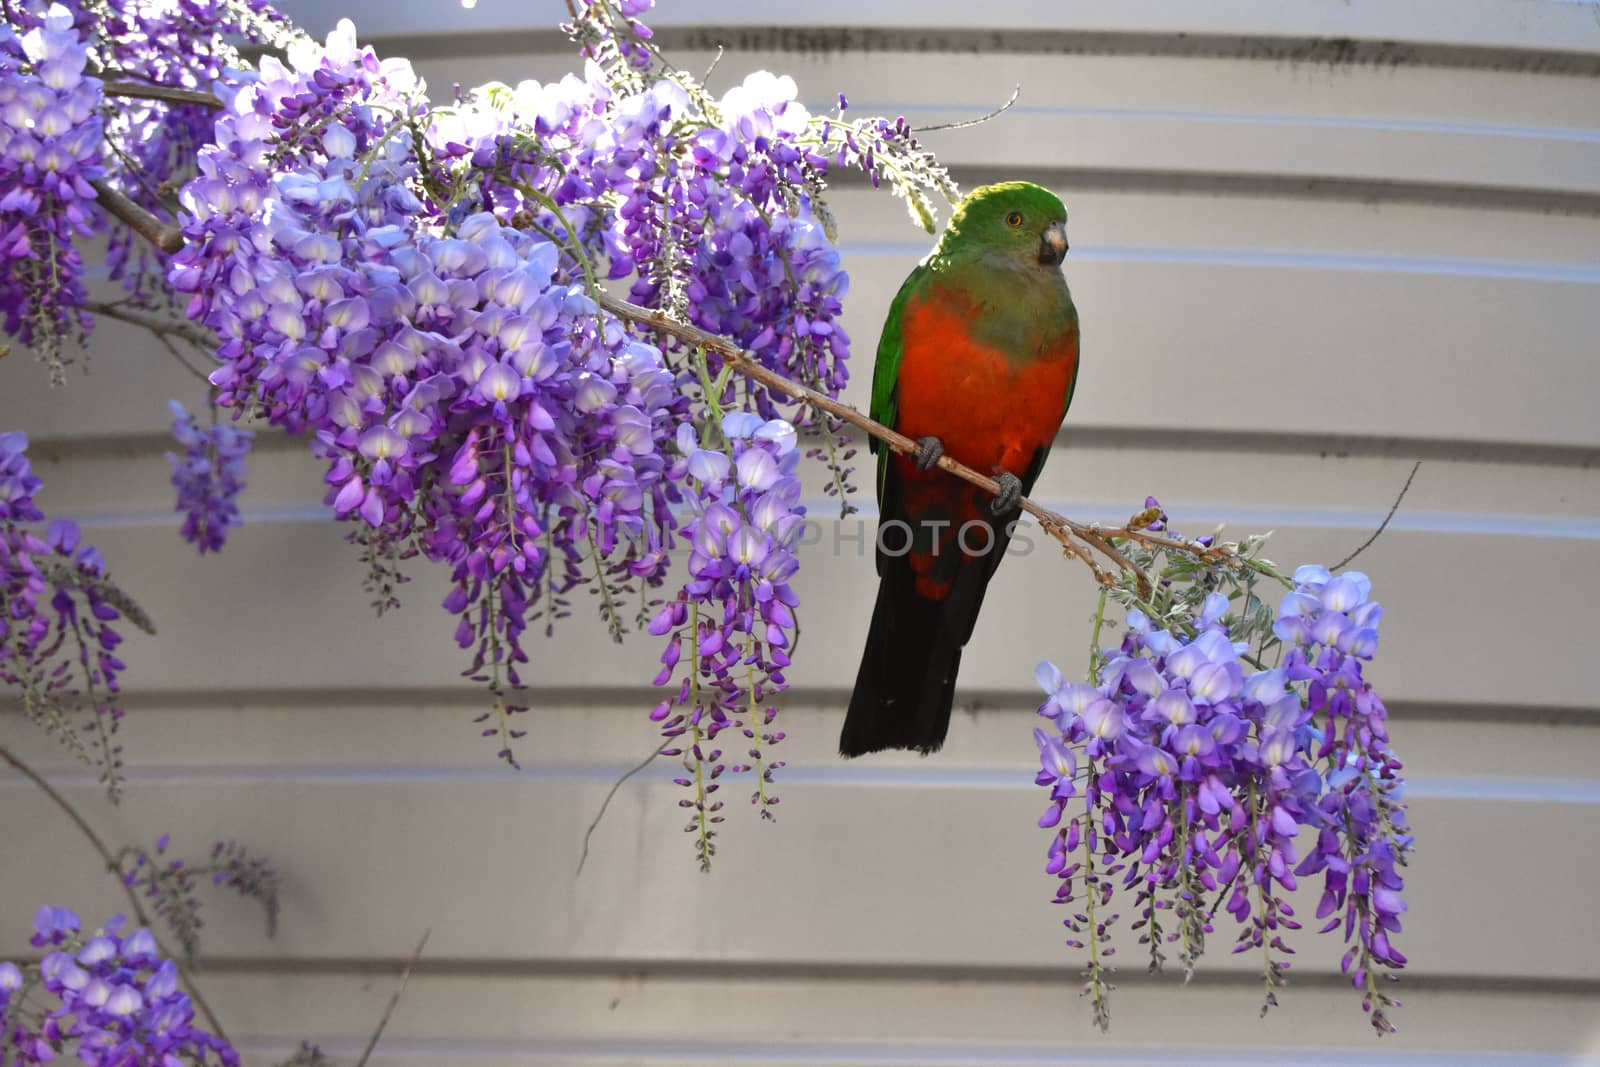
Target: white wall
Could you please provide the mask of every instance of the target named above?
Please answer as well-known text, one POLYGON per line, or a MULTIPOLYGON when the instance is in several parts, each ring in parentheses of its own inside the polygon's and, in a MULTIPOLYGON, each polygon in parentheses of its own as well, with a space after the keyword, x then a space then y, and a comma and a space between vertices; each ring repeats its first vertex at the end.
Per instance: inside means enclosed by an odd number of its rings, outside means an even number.
MULTIPOLYGON (((1072 414, 1036 495, 1075 517, 1116 519, 1154 492, 1185 529, 1277 530, 1270 555, 1284 564, 1340 558, 1378 524, 1415 458, 1425 462, 1400 515, 1362 561, 1388 611, 1376 670, 1410 780, 1419 852, 1410 871, 1399 1037, 1375 1045, 1353 994, 1334 978, 1335 944, 1304 932, 1294 986, 1263 1023, 1249 963, 1229 956, 1223 928, 1194 986, 1123 972, 1109 1039, 1093 1032, 1052 907, 1031 772, 1035 661, 1082 662, 1092 590, 1084 576, 1046 551, 1006 563, 964 664, 959 712, 944 754, 839 762, 832 752, 870 607, 870 559, 816 548, 803 562, 804 636, 789 698, 780 820, 770 827, 732 811, 714 874, 699 875, 664 767, 624 786, 575 881, 583 831, 613 778, 651 749, 651 639, 615 651, 585 605, 538 657, 523 773, 503 771, 469 722, 483 701, 460 681, 439 576, 420 569, 398 616, 371 618, 351 551, 321 511, 318 471, 297 443, 269 439, 254 457, 245 525, 220 558, 199 559, 178 539, 166 482, 165 399, 202 400, 195 383, 135 332, 103 325, 87 376, 54 393, 23 356, 0 365, 0 427, 30 432, 47 511, 77 516, 163 630, 127 643, 129 798, 107 810, 88 780, 15 715, 0 717, 0 734, 65 783, 109 836, 146 841, 167 829, 181 848, 233 835, 273 856, 287 876, 282 933, 267 941, 246 905, 213 904, 205 985, 236 1037, 269 1052, 308 1034, 349 1057, 372 1025, 422 927, 434 934, 378 1059, 382 1064, 1066 1064, 1348 1062, 1543 1064, 1600 1056, 1600 939, 1589 903, 1600 868, 1600 711, 1591 670, 1600 537, 1600 21, 1593 6, 1529 0, 1251 0, 1213 15, 1179 2, 730 5, 671 2, 654 22, 690 70, 726 40, 718 85, 761 67, 792 72, 817 106, 844 89, 855 108, 936 123, 984 112, 1022 85, 1018 107, 986 127, 929 136, 963 180, 1032 176, 1068 199, 1073 249, 1066 266, 1084 321, 1084 366, 1072 414)), ((387 52, 412 55, 433 86, 556 74, 570 64, 551 22, 560 4, 291 3, 313 30, 350 11, 387 52)), ((32 910, 48 900, 104 915, 119 899, 56 813, 16 776, 0 777, 0 958, 22 951, 32 910)), ((861 404, 883 309, 927 241, 889 198, 849 185, 836 194, 861 404)))

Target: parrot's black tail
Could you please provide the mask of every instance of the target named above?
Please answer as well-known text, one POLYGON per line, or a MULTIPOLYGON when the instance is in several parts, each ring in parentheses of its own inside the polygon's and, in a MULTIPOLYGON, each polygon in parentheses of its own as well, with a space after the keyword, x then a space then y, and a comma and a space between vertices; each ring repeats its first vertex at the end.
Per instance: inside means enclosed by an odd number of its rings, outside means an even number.
POLYGON ((952 709, 956 679, 966 634, 952 633, 946 617, 946 603, 917 596, 908 566, 886 572, 880 584, 867 640, 841 736, 840 753, 851 757, 886 749, 912 749, 927 754, 938 750, 945 740, 952 709))

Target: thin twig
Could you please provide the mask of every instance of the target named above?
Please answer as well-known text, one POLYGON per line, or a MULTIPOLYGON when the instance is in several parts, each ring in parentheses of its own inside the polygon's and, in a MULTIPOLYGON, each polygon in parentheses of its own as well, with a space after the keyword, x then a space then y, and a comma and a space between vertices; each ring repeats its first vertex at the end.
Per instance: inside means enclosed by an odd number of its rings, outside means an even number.
MULTIPOLYGON (((714 351, 740 374, 857 427, 901 454, 916 454, 920 447, 915 441, 865 416, 852 407, 811 388, 792 381, 772 371, 729 340, 678 321, 660 312, 636 305, 603 292, 597 297, 602 307, 616 315, 714 351)), ((1176 548, 1215 562, 1229 562, 1237 557, 1226 546, 1204 546, 1125 526, 1105 527, 1077 522, 1023 498, 1018 507, 1038 520, 1045 531, 1061 543, 1067 554, 1084 562, 1102 585, 1111 582, 1111 577, 1093 558, 1089 548, 1102 554, 1123 571, 1137 576, 1147 586, 1149 578, 1111 543, 1113 539, 1123 538, 1150 545, 1176 548)), ((1001 489, 995 480, 945 455, 936 466, 993 495, 1001 489)))
POLYGON ((973 119, 941 124, 916 127, 912 129, 912 133, 922 133, 934 131, 962 129, 984 124, 998 117, 1010 109, 1016 102, 1020 95, 1021 87, 1018 83, 1008 100, 998 108, 982 116, 973 119))
POLYGON ((224 109, 225 103, 212 93, 151 83, 116 81, 107 81, 102 84, 102 90, 105 96, 156 100, 176 104, 196 105, 218 110, 224 109))
POLYGON ((1330 569, 1338 572, 1374 543, 1390 523, 1407 493, 1423 461, 1417 460, 1384 519, 1377 528, 1364 542, 1345 558, 1330 569))
POLYGON ((153 186, 139 163, 130 157, 114 139, 108 139, 105 144, 121 163, 123 175, 129 177, 138 182, 141 188, 152 197, 175 218, 184 210, 177 196, 170 192, 170 185, 165 181, 153 186))
POLYGON ((589 854, 591 837, 602 820, 612 800, 621 787, 632 777, 643 770, 658 757, 670 743, 665 739, 654 751, 638 764, 625 773, 613 783, 595 816, 586 830, 579 862, 574 875, 575 879, 580 876, 589 854))
POLYGON ((4 746, 0 746, 0 757, 35 784, 66 814, 100 855, 107 869, 124 889, 135 917, 152 935, 162 956, 173 961, 189 992, 191 999, 206 1019, 213 1035, 231 1045, 221 1024, 201 994, 188 967, 177 954, 163 944, 151 919, 134 889, 124 881, 117 857, 73 805, 44 778, 4 746))
POLYGON ((718 44, 715 56, 712 59, 705 72, 700 79, 702 85, 706 84, 723 58, 725 50, 723 45, 718 44))
MULTIPOLYGON (((206 375, 193 365, 183 356, 165 333, 155 331, 155 337, 168 351, 179 365, 183 367, 188 373, 197 378, 209 388, 211 383, 206 375)), ((213 416, 216 409, 213 407, 213 416)))
POLYGON ((425 930, 417 946, 402 972, 399 984, 391 997, 379 1022, 358 1062, 356 1067, 366 1066, 405 990, 414 967, 420 958, 431 934, 431 928, 425 930))
POLYGON ((163 221, 110 184, 105 178, 90 181, 97 194, 97 200, 111 214, 127 225, 142 237, 160 250, 169 254, 179 251, 185 245, 181 228, 175 223, 163 221))
POLYGON ((188 320, 176 319, 124 305, 90 301, 84 305, 84 310, 92 314, 114 319, 145 328, 160 336, 173 336, 182 338, 206 350, 214 351, 220 344, 219 338, 205 327, 188 320))

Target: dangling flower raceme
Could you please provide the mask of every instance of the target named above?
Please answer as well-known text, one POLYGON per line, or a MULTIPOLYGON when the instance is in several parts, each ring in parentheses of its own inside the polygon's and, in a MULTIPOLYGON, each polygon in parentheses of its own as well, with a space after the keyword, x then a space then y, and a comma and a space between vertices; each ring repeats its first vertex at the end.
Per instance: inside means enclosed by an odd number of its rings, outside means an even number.
POLYGON ((114 799, 120 787, 121 747, 115 736, 123 713, 120 704, 120 676, 125 666, 116 653, 123 636, 111 625, 125 614, 140 628, 151 629, 135 605, 109 581, 100 551, 82 543, 77 524, 65 518, 51 519, 41 535, 32 526, 46 520, 33 500, 42 483, 32 473, 24 434, 0 432, 0 683, 20 691, 24 711, 85 762, 97 767, 114 799))
MULTIPOLYGON (((1228 631, 1240 621, 1221 592, 1203 596, 1190 616, 1168 614, 1160 627, 1142 610, 1130 607, 1121 648, 1094 654, 1099 667, 1091 683, 1066 680, 1054 664, 1042 664, 1036 676, 1049 696, 1039 710, 1053 725, 1035 731, 1042 767, 1036 781, 1051 792, 1040 826, 1055 829, 1045 868, 1060 880, 1056 900, 1083 908, 1065 919, 1074 947, 1092 946, 1090 979, 1098 1022, 1105 1025, 1103 958, 1112 954, 1105 909, 1117 884, 1135 891, 1140 944, 1148 945, 1152 967, 1164 962, 1164 945, 1181 940, 1180 961, 1191 974, 1216 911, 1224 909, 1244 926, 1234 951, 1260 950, 1269 1007, 1289 965, 1279 957, 1293 953, 1283 935, 1301 926, 1286 895, 1297 888, 1297 876, 1325 874, 1318 918, 1330 918, 1324 932, 1343 926, 1350 949, 1343 962, 1379 1032, 1393 1030, 1385 1011, 1395 1003, 1378 989, 1377 977, 1406 963, 1391 943, 1404 908, 1399 867, 1411 845, 1400 797, 1399 762, 1389 748, 1383 704, 1361 673, 1377 648, 1380 612, 1365 574, 1301 567, 1284 597, 1273 630, 1286 649, 1279 664, 1267 667, 1228 631), (1163 912, 1174 915, 1177 931, 1162 928, 1163 912), (1312 844, 1302 859, 1302 830, 1312 844)), ((1165 515, 1152 499, 1140 516, 1165 524, 1165 515)))
POLYGON ((185 515, 181 531, 183 538, 195 545, 201 553, 220 551, 230 528, 240 523, 237 495, 242 491, 247 470, 245 460, 254 434, 225 423, 218 423, 202 429, 180 403, 174 402, 170 406, 174 418, 172 433, 184 454, 167 453, 172 469, 171 483, 177 490, 177 509, 185 515))
POLYGON ((695 834, 701 865, 709 865, 723 802, 714 796, 724 771, 755 773, 758 785, 751 799, 768 819, 779 798, 767 788, 784 762, 771 760, 765 751, 785 736, 773 726, 777 712, 773 697, 787 687, 784 675, 796 626, 797 596, 789 583, 799 566, 794 554, 804 520, 794 427, 785 422, 738 411, 724 416, 719 425, 722 448, 701 447, 691 426, 684 424, 677 433, 680 465, 695 495, 681 533, 690 546, 688 583, 650 622, 649 633, 669 637, 656 683, 669 686, 682 663, 682 677, 673 696, 661 702, 651 714, 672 746, 662 753, 682 759, 686 775, 676 782, 696 795, 679 802, 694 813, 686 829, 695 834), (731 729, 740 748, 725 760, 718 736, 731 729))
POLYGON ((0 309, 6 332, 38 350, 57 382, 64 381, 63 337, 84 332, 87 322, 82 310, 88 295, 83 283, 84 262, 75 242, 93 234, 96 192, 90 183, 106 173, 101 161, 101 81, 84 73, 90 47, 68 8, 54 3, 42 17, 29 17, 20 33, 8 23, 0 26, 0 252, 0 309))
POLYGON ((284 18, 261 0, 192 0, 181 5, 129 0, 42 2, 27 0, 8 5, 0 34, 0 250, 0 315, 5 331, 32 348, 49 364, 54 382, 64 383, 66 337, 85 337, 91 325, 80 240, 108 232, 107 263, 112 278, 122 280, 134 303, 149 305, 166 296, 158 286, 164 256, 126 225, 109 226, 94 183, 101 181, 162 221, 171 219, 170 196, 190 174, 196 150, 210 139, 213 113, 207 105, 140 97, 105 114, 105 72, 137 71, 144 95, 166 88, 227 93, 243 77, 236 42, 282 46, 296 38, 284 18))
POLYGON ((1300 567, 1292 577, 1296 588, 1282 599, 1275 632, 1289 647, 1282 664, 1289 680, 1305 685, 1305 707, 1316 758, 1327 767, 1327 792, 1316 800, 1322 821, 1317 845, 1296 871, 1303 875, 1323 873, 1325 887, 1316 913, 1325 933, 1343 927, 1343 938, 1351 944, 1340 965, 1360 992, 1375 1027, 1392 1029, 1384 1010, 1391 1001, 1379 991, 1374 978, 1383 969, 1403 968, 1407 959, 1390 941, 1401 928, 1403 878, 1398 871, 1413 843, 1406 826, 1399 761, 1388 746, 1387 709, 1364 675, 1364 665, 1376 653, 1382 606, 1371 598, 1371 579, 1358 571, 1332 576, 1325 567, 1300 567))
POLYGON ((125 934, 126 920, 117 915, 96 931, 85 932, 77 915, 67 909, 47 907, 37 913, 31 945, 45 952, 40 962, 23 967, 0 961, 0 1058, 21 1065, 54 1063, 63 1054, 73 1054, 85 1064, 113 1067, 134 1064, 238 1067, 240 1057, 228 1043, 196 1026, 194 1004, 179 987, 177 964, 161 957, 154 937, 143 927, 125 934), (19 999, 24 989, 34 989, 25 999, 19 999))
MULTIPOLYGON (((172 284, 194 294, 189 311, 225 339, 214 379, 225 405, 258 411, 290 431, 311 433, 314 451, 328 460, 328 503, 373 538, 452 566, 455 587, 445 606, 461 618, 456 637, 475 657, 467 672, 495 691, 497 718, 486 726, 510 761, 515 706, 504 694, 522 685, 523 635, 532 618, 557 615, 560 597, 589 565, 612 605, 632 582, 660 582, 671 532, 669 465, 660 452, 685 405, 657 349, 632 338, 579 284, 580 268, 550 239, 486 211, 432 217, 413 139, 394 135, 393 125, 425 113, 419 85, 404 64, 380 62, 345 22, 322 49, 293 50, 290 67, 264 60, 261 81, 238 92, 185 195, 194 210, 189 247, 174 260, 172 284), (253 162, 277 157, 280 169, 263 176, 253 162)), ((620 634, 624 624, 613 606, 606 621, 620 634)))

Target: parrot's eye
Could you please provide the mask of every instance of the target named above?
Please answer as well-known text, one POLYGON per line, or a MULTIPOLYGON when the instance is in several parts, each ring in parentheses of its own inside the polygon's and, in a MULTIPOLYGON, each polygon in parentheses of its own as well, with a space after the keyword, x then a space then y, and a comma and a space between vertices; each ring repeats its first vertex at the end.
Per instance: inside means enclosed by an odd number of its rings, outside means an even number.
POLYGON ((1007 225, 1012 228, 1017 228, 1021 226, 1024 220, 1022 213, 1013 211, 1007 215, 1006 220, 1007 225))

